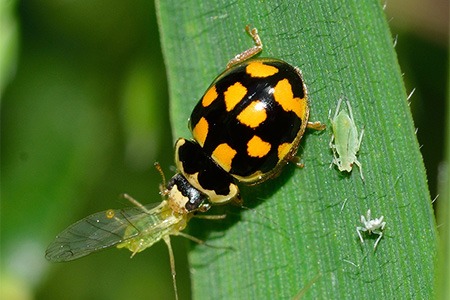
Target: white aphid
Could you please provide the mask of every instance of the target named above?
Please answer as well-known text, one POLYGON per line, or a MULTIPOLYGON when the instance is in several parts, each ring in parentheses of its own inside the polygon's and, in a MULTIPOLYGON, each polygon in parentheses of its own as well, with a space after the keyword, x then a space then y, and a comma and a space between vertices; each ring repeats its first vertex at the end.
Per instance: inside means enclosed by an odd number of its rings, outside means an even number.
MULTIPOLYGON (((341 172, 342 171, 351 172, 354 163, 357 165, 360 171, 360 175, 363 181, 364 177, 362 173, 362 166, 356 157, 360 147, 364 132, 363 129, 358 137, 358 131, 355 124, 351 107, 349 101, 346 101, 348 113, 344 110, 339 110, 343 99, 340 99, 337 106, 333 119, 330 118, 333 133, 329 145, 333 152, 333 160, 331 166, 335 164, 341 172)), ((330 111, 330 117, 331 115, 331 109, 330 111)))
POLYGON ((363 225, 362 227, 358 226, 356 230, 361 241, 361 243, 364 243, 364 240, 361 234, 361 232, 368 232, 368 234, 375 234, 379 235, 379 236, 374 245, 374 251, 383 235, 383 231, 385 227, 386 223, 386 222, 383 221, 384 215, 379 218, 371 219, 371 212, 369 208, 366 215, 367 216, 361 215, 361 216, 360 220, 363 225))

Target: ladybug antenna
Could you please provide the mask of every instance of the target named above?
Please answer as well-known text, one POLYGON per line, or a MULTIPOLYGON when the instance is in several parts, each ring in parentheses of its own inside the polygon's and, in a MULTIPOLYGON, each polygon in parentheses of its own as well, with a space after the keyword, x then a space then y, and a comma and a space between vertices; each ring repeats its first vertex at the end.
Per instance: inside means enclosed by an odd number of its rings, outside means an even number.
POLYGON ((161 166, 159 163, 160 162, 156 162, 155 161, 154 166, 161 176, 162 180, 162 182, 159 187, 161 196, 162 195, 166 195, 167 193, 166 182, 166 178, 161 166))

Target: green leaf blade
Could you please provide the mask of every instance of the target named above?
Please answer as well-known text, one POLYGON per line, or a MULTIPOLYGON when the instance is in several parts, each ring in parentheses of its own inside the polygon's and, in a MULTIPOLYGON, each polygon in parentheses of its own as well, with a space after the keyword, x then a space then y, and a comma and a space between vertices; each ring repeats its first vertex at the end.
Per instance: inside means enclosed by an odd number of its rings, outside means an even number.
POLYGON ((328 145, 331 135, 330 129, 320 133, 307 132, 301 144, 299 153, 306 167, 300 171, 290 164, 279 177, 255 187, 243 187, 243 199, 250 210, 237 210, 227 207, 216 209, 229 212, 227 219, 215 225, 213 221, 191 220, 191 233, 216 246, 231 247, 235 250, 216 249, 203 246, 194 246, 190 254, 194 299, 291 299, 304 294, 305 298, 340 299, 380 298, 391 299, 400 296, 408 298, 432 298, 432 293, 437 234, 422 160, 391 35, 382 9, 377 1, 358 1, 310 3, 234 2, 228 5, 201 0, 187 5, 172 1, 157 3, 163 48, 168 72, 174 137, 191 137, 186 125, 191 110, 210 84, 234 55, 252 46, 252 41, 244 32, 245 25, 250 24, 258 28, 264 45, 262 56, 280 58, 302 69, 310 98, 312 121, 320 120, 328 125, 328 110, 334 111, 339 98, 346 97, 352 104, 356 125, 365 132, 359 155, 366 181, 362 182, 356 169, 348 176, 329 166, 333 157, 328 145), (361 245, 356 231, 360 217, 370 208, 374 218, 383 215, 387 223, 384 236, 374 252, 375 235, 365 235, 365 243, 361 245))

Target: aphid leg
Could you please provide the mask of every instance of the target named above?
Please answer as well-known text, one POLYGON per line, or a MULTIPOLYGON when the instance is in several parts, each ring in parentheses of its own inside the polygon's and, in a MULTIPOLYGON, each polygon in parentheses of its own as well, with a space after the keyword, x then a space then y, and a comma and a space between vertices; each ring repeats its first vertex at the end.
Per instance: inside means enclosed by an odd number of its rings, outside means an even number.
POLYGON ((376 250, 378 244, 383 235, 383 232, 379 231, 377 232, 373 232, 375 233, 379 235, 379 236, 374 245, 374 250, 376 250))
MULTIPOLYGON (((376 232, 374 232, 380 236, 378 238, 374 245, 374 251, 375 251, 377 246, 379 242, 383 236, 383 231, 385 227, 386 223, 387 222, 382 222, 380 229, 381 230, 376 230, 376 232)), ((383 219, 383 216, 379 218, 380 223, 383 219)))
POLYGON ((357 227, 356 230, 358 235, 360 239, 362 244, 364 243, 364 240, 361 234, 361 231, 365 232, 366 230, 366 228, 362 227, 357 227))
POLYGON ((198 244, 217 249, 223 249, 234 250, 234 248, 230 247, 226 247, 216 246, 209 244, 202 240, 188 234, 182 232, 178 232, 177 235, 188 239, 198 244))
POLYGON ((149 210, 138 201, 129 195, 125 193, 121 196, 130 202, 134 205, 136 206, 146 213, 149 213, 149 210))
POLYGON ((176 234, 182 237, 186 238, 200 245, 206 244, 204 243, 206 242, 202 240, 188 234, 181 232, 179 232, 176 234))
POLYGON ((360 148, 362 141, 362 140, 364 133, 364 127, 361 131, 361 132, 358 142, 358 150, 360 148))
POLYGON ((213 220, 222 220, 226 218, 226 214, 221 214, 223 215, 194 215, 193 217, 200 219, 213 220))
POLYGON ((337 105, 333 118, 331 118, 331 108, 329 111, 329 115, 328 117, 332 126, 332 135, 329 144, 329 146, 333 153, 333 159, 331 163, 330 164, 329 168, 333 168, 333 165, 339 166, 340 164, 336 148, 336 145, 334 144, 335 138, 334 132, 333 132, 335 125, 335 121, 339 113, 341 104, 344 98, 340 98, 337 105))
MULTIPOLYGON (((139 244, 140 245, 136 247, 132 253, 130 257, 131 258, 132 258, 138 253, 142 250, 143 250, 142 247, 142 239, 139 244)), ((131 251, 131 248, 130 249, 131 251)))
POLYGON ((329 144, 330 149, 331 149, 333 154, 333 158, 332 163, 331 161, 329 168, 331 169, 335 163, 336 166, 337 164, 338 166, 338 156, 336 152, 336 147, 333 142, 335 137, 333 133, 330 141, 329 144))
POLYGON ((362 165, 359 161, 355 159, 354 163, 358 166, 360 173, 361 178, 363 181, 364 183, 365 179, 362 172, 362 165))
POLYGON ((171 236, 167 235, 163 237, 164 241, 166 244, 168 248, 170 262, 172 277, 173 281, 173 285, 175 294, 175 299, 178 300, 178 293, 177 289, 176 276, 175 261, 171 244, 170 237, 171 236))
POLYGON ((240 63, 256 55, 261 52, 263 47, 262 42, 259 36, 258 32, 256 28, 250 28, 250 25, 247 25, 245 29, 247 32, 252 38, 254 42, 255 46, 251 47, 253 48, 248 49, 237 55, 232 59, 228 62, 226 69, 229 69, 235 65, 240 63))
MULTIPOLYGON (((334 142, 335 138, 333 131, 332 134, 329 144, 329 148, 332 150, 334 158, 333 159, 332 164, 331 162, 330 167, 331 169, 334 163, 337 158, 336 151, 336 147, 333 142, 334 142)), ((329 118, 331 125, 332 123, 332 129, 334 126, 334 119, 336 118, 337 114, 338 111, 337 110, 332 120, 331 117, 331 108, 329 111, 329 118)), ((338 107, 339 107, 341 100, 339 100, 339 102, 338 107)))
MULTIPOLYGON (((367 231, 367 227, 366 223, 367 223, 366 219, 364 215, 361 215, 360 220, 361 223, 364 224, 365 227, 357 227, 356 229, 359 237, 361 241, 361 243, 364 243, 364 240, 361 234, 361 231, 365 232, 367 231)), ((370 214, 371 216, 370 208, 367 212, 367 220, 370 220, 370 214)))
MULTIPOLYGON (((361 131, 361 133, 358 141, 357 150, 356 152, 358 152, 360 148, 362 141, 362 140, 364 133, 364 127, 361 131)), ((356 158, 354 163, 358 166, 358 167, 360 171, 360 175, 363 181, 364 181, 364 177, 362 173, 362 166, 360 162, 359 162, 356 158)), ((354 120, 351 106, 349 101, 348 100, 346 101, 350 117, 351 120, 354 120)), ((356 156, 356 153, 355 154, 356 156)))
MULTIPOLYGON (((358 167, 360 171, 360 175, 362 180, 364 181, 364 177, 362 171, 362 165, 356 158, 354 163, 358 166, 358 167)), ((357 146, 358 151, 359 151, 362 141, 362 140, 364 133, 364 127, 361 131, 361 132, 358 142, 358 148, 357 146)))

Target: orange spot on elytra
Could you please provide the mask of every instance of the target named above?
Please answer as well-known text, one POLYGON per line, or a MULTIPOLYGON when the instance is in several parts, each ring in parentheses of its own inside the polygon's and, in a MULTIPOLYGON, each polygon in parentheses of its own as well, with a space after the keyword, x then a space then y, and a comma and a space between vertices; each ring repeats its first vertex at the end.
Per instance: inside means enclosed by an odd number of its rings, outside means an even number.
POLYGON ((251 138, 247 144, 247 152, 249 156, 254 157, 263 157, 268 154, 271 148, 271 144, 262 140, 261 138, 255 135, 251 138))
POLYGON ((209 127, 209 125, 207 121, 204 117, 202 117, 195 126, 193 130, 192 131, 194 139, 203 147, 205 141, 208 133, 209 127))
POLYGON ((305 120, 306 111, 307 107, 307 103, 306 98, 294 98, 291 85, 287 79, 283 79, 278 82, 274 89, 274 97, 275 101, 279 103, 285 111, 293 111, 301 120, 305 120))
POLYGON ((277 73, 279 70, 278 68, 258 62, 254 62, 250 64, 246 67, 246 71, 251 77, 255 77, 262 78, 271 76, 277 73))
POLYGON ((228 144, 225 143, 218 145, 212 154, 212 158, 226 171, 230 171, 232 161, 237 152, 237 151, 232 148, 228 145, 228 144))
POLYGON ((237 117, 237 118, 241 123, 246 125, 252 128, 256 128, 257 127, 268 118, 267 117, 266 107, 264 103, 260 101, 252 101, 237 117))
POLYGON ((237 82, 236 83, 228 87, 228 88, 224 93, 224 99, 226 107, 226 109, 228 112, 234 109, 234 108, 243 98, 246 94, 247 90, 241 83, 237 82))
POLYGON ((208 107, 213 101, 217 99, 218 96, 215 85, 214 87, 213 85, 205 94, 203 97, 202 102, 202 106, 204 107, 208 107))

